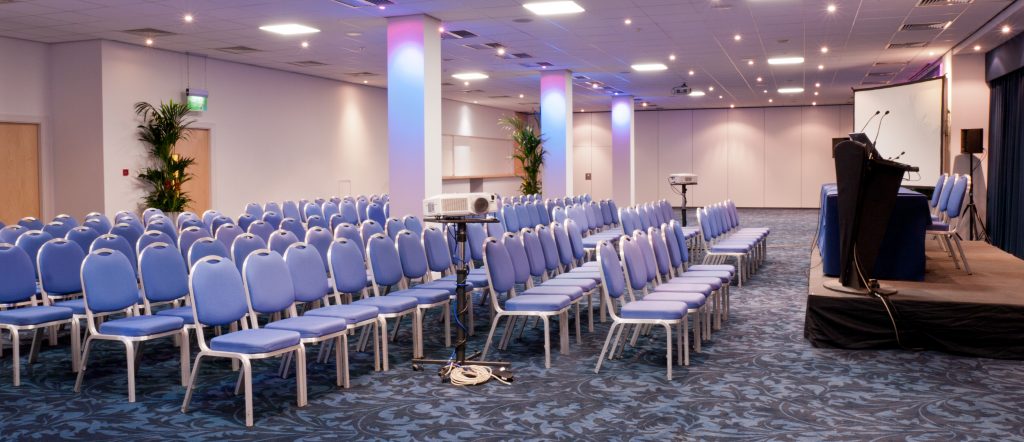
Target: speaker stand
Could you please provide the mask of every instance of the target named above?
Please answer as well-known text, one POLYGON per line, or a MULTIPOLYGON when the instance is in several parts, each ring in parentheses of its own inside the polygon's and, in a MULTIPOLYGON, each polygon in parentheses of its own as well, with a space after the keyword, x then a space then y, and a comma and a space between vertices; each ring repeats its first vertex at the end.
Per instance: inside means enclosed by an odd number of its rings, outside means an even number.
POLYGON ((988 242, 988 236, 986 227, 976 207, 974 195, 974 185, 973 185, 975 166, 974 165, 974 154, 970 154, 969 165, 969 171, 972 183, 969 194, 969 202, 965 210, 965 215, 968 216, 968 235, 970 240, 980 239, 988 242), (980 226, 980 234, 979 236, 977 230, 980 226))

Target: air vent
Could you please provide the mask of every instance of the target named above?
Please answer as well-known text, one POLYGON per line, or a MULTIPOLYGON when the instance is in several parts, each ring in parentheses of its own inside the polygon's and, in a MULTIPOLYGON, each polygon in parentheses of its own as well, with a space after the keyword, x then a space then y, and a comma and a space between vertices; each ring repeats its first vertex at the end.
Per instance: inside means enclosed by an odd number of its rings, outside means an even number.
POLYGON ((932 22, 930 23, 917 23, 905 24, 901 27, 901 31, 931 31, 942 30, 946 27, 948 22, 932 22))
POLYGON ((533 56, 527 53, 506 53, 503 57, 503 58, 508 59, 526 59, 533 58, 533 56))
POLYGON ((477 37, 478 35, 466 30, 452 30, 450 31, 446 30, 441 36, 442 39, 461 39, 477 37))
POLYGON ((887 46, 887 49, 894 49, 915 48, 923 48, 929 44, 926 42, 908 42, 906 43, 892 43, 887 46))
POLYGON ((344 74, 346 75, 354 77, 371 77, 378 76, 379 74, 363 71, 365 72, 356 72, 344 74))
POLYGON ((909 63, 907 62, 893 62, 879 61, 881 62, 876 62, 872 65, 875 66, 901 66, 906 65, 909 63))
POLYGON ((548 62, 547 62, 541 61, 543 62, 537 62, 536 64, 537 66, 546 67, 550 67, 554 66, 554 65, 548 62))
POLYGON ((890 77, 894 76, 897 72, 871 72, 873 73, 869 73, 865 76, 868 78, 877 78, 890 77))
POLYGON ((175 33, 158 29, 152 28, 139 28, 137 29, 131 29, 122 31, 122 32, 138 36, 145 37, 162 37, 176 35, 175 33))
POLYGON ((249 47, 245 46, 234 46, 230 47, 215 48, 216 50, 228 53, 235 54, 247 54, 251 53, 262 52, 262 50, 249 47))
POLYGON ((467 48, 479 50, 490 50, 494 49, 492 48, 486 44, 482 44, 477 43, 473 44, 464 44, 463 46, 467 48))
POLYGON ((714 9, 724 10, 728 10, 733 8, 733 5, 727 3, 717 2, 710 6, 714 9))
POLYGON ((511 98, 510 96, 506 95, 498 95, 494 96, 490 96, 487 98, 492 99, 500 99, 511 98))
POLYGON ((589 80, 590 78, 584 75, 574 75, 574 79, 584 81, 589 80))
POLYGON ((530 106, 535 106, 539 105, 539 102, 520 102, 519 105, 530 106))
POLYGON ((516 18, 518 19, 514 19, 513 22, 518 23, 529 23, 533 21, 532 19, 528 18, 516 18))
POLYGON ((449 82, 444 82, 440 85, 445 86, 454 86, 454 84, 449 82))
POLYGON ((374 6, 386 6, 395 4, 389 0, 334 0, 335 2, 349 7, 356 8, 374 6))
POLYGON ((0 0, 0 4, 8 4, 17 2, 19 0, 0 0))
POLYGON ((301 61, 289 62, 288 64, 300 67, 314 67, 325 66, 328 64, 317 61, 308 60, 306 61, 301 61))
POLYGON ((883 80, 867 80, 869 81, 864 81, 860 84, 865 85, 884 85, 889 84, 889 81, 883 80))
POLYGON ((920 0, 916 6, 920 7, 939 6, 949 6, 966 5, 974 3, 974 0, 920 0))
POLYGON ((485 91, 478 89, 465 89, 467 90, 462 90, 463 93, 468 93, 466 94, 475 93, 482 93, 485 91))

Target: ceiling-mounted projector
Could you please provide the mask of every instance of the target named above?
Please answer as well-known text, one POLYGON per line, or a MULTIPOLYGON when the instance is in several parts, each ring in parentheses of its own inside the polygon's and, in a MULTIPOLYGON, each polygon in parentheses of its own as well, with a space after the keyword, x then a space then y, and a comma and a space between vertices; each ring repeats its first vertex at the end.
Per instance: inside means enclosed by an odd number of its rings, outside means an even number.
POLYGON ((673 95, 688 95, 694 90, 690 87, 684 82, 683 84, 672 89, 673 95))
POLYGON ((423 209, 424 217, 461 217, 478 216, 497 211, 498 194, 486 193, 480 193, 464 193, 444 194, 425 199, 423 203, 423 209))

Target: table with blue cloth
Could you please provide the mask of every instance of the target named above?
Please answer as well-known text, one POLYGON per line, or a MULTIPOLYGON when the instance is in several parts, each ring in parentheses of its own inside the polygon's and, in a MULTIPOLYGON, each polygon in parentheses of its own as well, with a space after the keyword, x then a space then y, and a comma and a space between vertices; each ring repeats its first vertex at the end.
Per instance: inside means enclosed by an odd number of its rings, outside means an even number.
MULTIPOLYGON (((875 266, 873 277, 877 279, 919 281, 924 280, 925 270, 925 252, 926 228, 931 222, 928 199, 924 194, 905 188, 901 188, 898 195, 875 266)), ((821 190, 821 208, 819 215, 818 247, 822 258, 824 275, 838 278, 840 271, 838 205, 837 184, 824 184, 821 190)))

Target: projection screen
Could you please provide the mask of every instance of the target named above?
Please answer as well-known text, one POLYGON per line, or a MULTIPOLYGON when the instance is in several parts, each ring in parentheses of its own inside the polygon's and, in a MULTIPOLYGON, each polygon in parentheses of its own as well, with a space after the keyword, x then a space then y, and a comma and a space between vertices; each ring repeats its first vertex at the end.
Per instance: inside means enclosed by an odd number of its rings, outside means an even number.
POLYGON ((863 131, 873 140, 877 137, 876 147, 883 158, 893 158, 900 156, 897 161, 919 167, 919 174, 911 173, 904 177, 903 186, 933 186, 942 171, 943 134, 945 109, 944 90, 944 76, 905 84, 854 91, 854 128, 859 131, 877 111, 891 111, 882 121, 880 113, 863 131))

